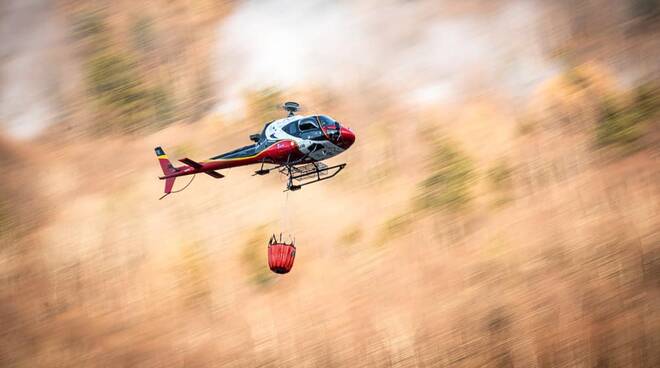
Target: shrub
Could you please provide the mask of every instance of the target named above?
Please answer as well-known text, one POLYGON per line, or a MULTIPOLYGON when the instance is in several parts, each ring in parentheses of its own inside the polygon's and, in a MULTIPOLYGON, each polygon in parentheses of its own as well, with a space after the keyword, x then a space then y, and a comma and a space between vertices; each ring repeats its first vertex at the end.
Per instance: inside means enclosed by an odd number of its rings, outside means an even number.
POLYGON ((390 218, 386 221, 384 225, 383 242, 392 237, 395 237, 403 234, 409 231, 410 227, 412 224, 414 218, 412 214, 408 213, 403 214, 394 216, 390 218))
POLYGON ((282 117, 283 111, 279 110, 278 106, 284 103, 281 91, 275 88, 267 88, 259 90, 253 91, 248 91, 245 96, 245 102, 247 112, 248 124, 258 126, 266 122, 282 117))
POLYGON ((199 243, 187 243, 182 247, 181 254, 181 267, 178 282, 182 292, 183 302, 189 306, 210 303, 210 300, 212 292, 209 280, 210 267, 208 263, 206 252, 199 243))
POLYGON ((567 70, 564 74, 564 79, 570 84, 580 89, 585 89, 589 87, 591 83, 590 78, 593 78, 593 76, 586 73, 584 69, 578 68, 572 68, 567 70))
POLYGON ((495 205, 500 205, 510 201, 510 192, 513 186, 512 179, 513 170, 505 159, 501 159, 489 169, 487 175, 491 189, 496 192, 497 199, 496 197, 495 205))
POLYGON ((344 245, 350 245, 354 244, 358 242, 362 239, 363 235, 363 231, 361 227, 357 226, 353 226, 349 228, 341 235, 340 240, 344 245))
POLYGON ((534 133, 536 129, 536 125, 537 125, 534 121, 526 120, 524 121, 520 121, 517 126, 517 131, 520 136, 523 136, 534 133))

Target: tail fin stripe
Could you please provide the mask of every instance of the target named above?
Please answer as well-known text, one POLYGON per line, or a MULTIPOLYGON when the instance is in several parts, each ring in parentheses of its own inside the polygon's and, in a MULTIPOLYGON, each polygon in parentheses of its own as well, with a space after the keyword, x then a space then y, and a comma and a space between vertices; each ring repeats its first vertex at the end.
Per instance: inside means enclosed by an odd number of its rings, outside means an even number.
MULTIPOLYGON (((160 146, 155 148, 155 152, 164 175, 174 174, 176 170, 169 160, 163 149, 160 146)), ((172 190, 176 177, 166 178, 165 181, 164 191, 165 195, 161 199, 172 192, 172 190)))

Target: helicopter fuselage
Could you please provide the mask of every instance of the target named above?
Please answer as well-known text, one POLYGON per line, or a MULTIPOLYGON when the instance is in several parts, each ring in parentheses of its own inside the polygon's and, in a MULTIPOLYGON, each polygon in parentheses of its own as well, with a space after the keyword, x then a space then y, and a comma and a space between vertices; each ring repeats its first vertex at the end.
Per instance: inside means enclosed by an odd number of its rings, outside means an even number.
POLYGON ((207 173, 212 171, 246 165, 264 163, 287 166, 292 166, 325 160, 341 153, 350 147, 355 142, 355 135, 350 129, 342 126, 331 118, 323 115, 309 116, 294 115, 286 118, 275 120, 266 124, 258 139, 254 144, 215 156, 205 161, 196 162, 186 158, 181 160, 186 166, 175 167, 171 173, 160 177, 163 179, 200 173, 207 173))

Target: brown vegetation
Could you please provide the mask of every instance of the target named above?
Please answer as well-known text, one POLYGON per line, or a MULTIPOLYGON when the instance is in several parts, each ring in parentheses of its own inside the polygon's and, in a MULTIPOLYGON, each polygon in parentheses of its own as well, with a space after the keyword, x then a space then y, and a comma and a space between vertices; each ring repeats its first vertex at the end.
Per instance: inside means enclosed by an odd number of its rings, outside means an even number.
MULTIPOLYGON (((371 87, 368 95, 358 88, 335 93, 314 87, 285 91, 273 89, 245 93, 247 119, 234 121, 213 114, 156 125, 138 118, 140 135, 89 132, 86 119, 79 139, 61 145, 61 136, 49 136, 26 144, 0 139, 0 367, 656 367, 660 366, 660 174, 658 164, 658 84, 622 88, 616 73, 597 62, 575 60, 575 64, 541 84, 527 104, 513 108, 496 96, 478 95, 451 106, 430 106, 419 112, 386 88, 371 87), (357 131, 357 144, 337 159, 349 164, 336 179, 283 195, 283 181, 274 175, 254 178, 250 167, 228 170, 224 179, 197 178, 189 190, 158 202, 162 186, 152 147, 161 143, 172 157, 205 157, 240 144, 274 113, 271 108, 283 95, 302 101, 309 111, 323 110, 357 131), (297 257, 292 272, 284 276, 269 273, 266 258, 268 236, 286 230, 296 235, 297 257)), ((106 117, 132 105, 114 98, 153 100, 159 84, 143 72, 151 59, 179 48, 152 48, 147 24, 120 11, 105 23, 121 42, 113 45, 110 65, 124 70, 101 77, 85 108, 110 101, 101 114, 106 117), (112 90, 117 77, 132 88, 112 90), (134 40, 122 33, 132 29, 136 27, 134 40)), ((191 79, 183 77, 186 88, 172 92, 183 116, 195 116, 192 95, 191 79)), ((203 7, 208 1, 173 2, 149 8, 158 20, 184 6, 203 7)), ((216 15, 199 10, 194 17, 200 33, 216 15)), ((86 6, 61 1, 64 14, 86 14, 86 6)), ((182 28, 173 27, 163 43, 181 46, 182 28)), ((78 31, 93 35, 98 23, 82 23, 78 31)), ((91 68, 104 75, 110 68, 97 66, 91 68)), ((159 68, 186 68, 165 63, 159 68)), ((169 79, 162 86, 181 86, 169 79)))

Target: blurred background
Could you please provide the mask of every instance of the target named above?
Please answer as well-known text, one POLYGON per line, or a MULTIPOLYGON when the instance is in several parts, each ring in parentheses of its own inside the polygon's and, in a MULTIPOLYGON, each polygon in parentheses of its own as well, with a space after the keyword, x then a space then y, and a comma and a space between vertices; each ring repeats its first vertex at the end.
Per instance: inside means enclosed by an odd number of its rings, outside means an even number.
POLYGON ((431 0, 289 1, 148 0, 144 1, 2 0, 0 8, 0 367, 660 367, 660 179, 659 150, 660 2, 656 0, 431 0), (153 147, 161 144, 172 158, 203 159, 243 145, 271 119, 285 116, 276 106, 287 100, 299 101, 307 114, 328 113, 356 131, 356 145, 330 162, 349 164, 336 178, 287 195, 281 176, 251 177, 253 167, 225 170, 225 179, 198 178, 187 191, 158 202, 163 186, 153 147), (293 272, 282 277, 267 270, 266 249, 271 232, 296 235, 298 251, 293 272))

